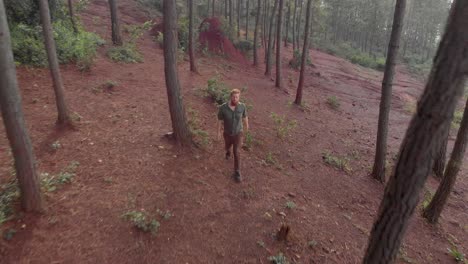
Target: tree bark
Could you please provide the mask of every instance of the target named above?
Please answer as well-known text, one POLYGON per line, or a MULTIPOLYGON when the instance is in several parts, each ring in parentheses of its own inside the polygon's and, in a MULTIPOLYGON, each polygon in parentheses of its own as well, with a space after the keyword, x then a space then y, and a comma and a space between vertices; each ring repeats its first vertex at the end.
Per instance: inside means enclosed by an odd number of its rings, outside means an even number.
POLYGON ((293 21, 293 26, 292 24, 293 30, 293 51, 295 51, 297 47, 296 46, 296 31, 297 19, 296 21, 297 8, 298 0, 295 0, 294 4, 293 21))
POLYGON ((379 213, 371 233, 367 249, 363 263, 393 263, 401 244, 402 239, 408 225, 409 219, 418 203, 418 196, 431 170, 432 158, 435 153, 438 141, 443 137, 445 130, 449 127, 458 99, 461 97, 468 67, 468 26, 468 0, 454 0, 444 35, 441 40, 427 84, 418 104, 418 109, 411 122, 401 145, 398 161, 393 174, 385 189, 385 193, 379 209, 379 213))
POLYGON ((388 121, 391 104, 392 85, 395 69, 396 58, 398 57, 398 53, 405 10, 406 4, 406 0, 397 0, 396 3, 393 23, 387 57, 385 70, 382 85, 382 90, 379 114, 378 129, 377 135, 376 150, 373 170, 372 173, 373 177, 383 183, 385 182, 385 171, 387 147, 388 121))
POLYGON ((196 63, 194 54, 193 35, 193 26, 194 28, 193 22, 194 18, 193 17, 193 0, 188 0, 189 2, 189 47, 190 67, 190 71, 194 72, 198 72, 196 67, 196 63))
POLYGON ((237 37, 239 40, 240 36, 240 27, 241 27, 240 23, 241 19, 240 20, 241 14, 242 0, 238 0, 237 21, 237 37))
POLYGON ((53 36, 53 32, 50 17, 50 13, 48 4, 48 0, 40 0, 39 5, 43 31, 46 50, 48 58, 49 66, 52 78, 55 95, 56 103, 58 114, 57 125, 64 126, 71 125, 71 121, 65 100, 65 95, 63 83, 61 76, 56 50, 55 41, 53 36))
POLYGON ((303 0, 300 0, 300 6, 299 10, 298 19, 296 26, 297 26, 296 29, 297 30, 296 35, 297 41, 296 39, 297 44, 296 42, 297 49, 301 50, 300 49, 300 36, 302 20, 302 14, 303 4, 303 0))
MULTIPOLYGON (((233 7, 232 0, 229 0, 229 20, 230 32, 232 32, 233 28, 233 7)), ((232 37, 232 35, 229 36, 232 37)))
POLYGON ((6 132, 15 161, 14 164, 21 194, 21 205, 24 210, 28 212, 40 212, 42 209, 42 202, 40 190, 40 185, 35 166, 35 162, 30 140, 23 116, 21 99, 17 81, 15 65, 12 51, 10 33, 8 26, 5 8, 3 1, 0 1, 0 107, 6 132))
POLYGON ((258 66, 258 56, 257 52, 258 36, 258 29, 260 20, 261 4, 261 0, 257 0, 257 5, 256 20, 254 34, 253 53, 253 64, 254 66, 258 66))
POLYGON ((75 34, 78 33, 78 30, 76 25, 74 12, 72 0, 68 0, 68 4, 70 20, 72 24, 73 29, 75 34))
POLYGON ((168 97, 169 108, 172 124, 174 138, 179 146, 187 147, 192 145, 192 139, 190 131, 187 124, 185 112, 181 93, 180 92, 180 86, 177 69, 177 56, 176 58, 177 50, 177 24, 176 3, 172 0, 164 0, 163 8, 164 12, 163 31, 164 29, 164 59, 165 79, 168 97))
POLYGON ((444 177, 443 177, 442 181, 428 207, 424 210, 423 215, 431 223, 435 223, 437 222, 446 203, 452 190, 456 180, 457 175, 463 163, 463 158, 465 153, 468 135, 468 100, 466 104, 463 117, 449 162, 448 162, 444 177))
POLYGON ((273 44, 274 39, 272 35, 273 35, 274 19, 276 11, 278 5, 278 1, 275 1, 272 12, 270 15, 269 33, 268 40, 268 44, 266 56, 266 67, 265 74, 266 76, 270 76, 271 74, 271 58, 272 54, 273 44))
POLYGON ((247 0, 245 1, 247 1, 246 4, 246 28, 245 26, 246 30, 245 39, 248 40, 248 34, 249 30, 248 32, 249 26, 249 2, 251 1, 247 0))
POLYGON ((276 54, 276 76, 275 87, 280 88, 282 87, 282 70, 281 65, 282 67, 281 60, 281 54, 282 28, 282 24, 283 10, 284 0, 279 0, 278 20, 277 29, 277 34, 276 39, 277 37, 276 54))
POLYGON ((443 177, 444 173, 446 157, 447 148, 449 133, 450 128, 449 130, 448 128, 443 139, 440 143, 439 148, 438 146, 437 151, 434 160, 433 171, 436 177, 440 179, 443 177))
POLYGON ((288 9, 287 13, 286 24, 285 29, 286 29, 285 33, 284 42, 284 47, 288 47, 289 28, 290 21, 291 5, 289 1, 288 3, 288 9))
POLYGON ((215 0, 212 0, 212 17, 215 17, 215 0))
POLYGON ((112 40, 114 45, 122 45, 122 40, 120 30, 120 22, 118 16, 117 4, 117 0, 109 0, 110 9, 111 13, 112 33, 112 40))
POLYGON ((309 28, 310 24, 311 8, 312 0, 308 0, 307 4, 306 15, 306 22, 304 38, 304 42, 301 61, 301 65, 300 76, 297 91, 296 98, 294 102, 297 106, 302 104, 302 93, 305 76, 305 72, 306 62, 308 54, 307 50, 309 46, 309 28))
POLYGON ((224 15, 226 19, 228 16, 228 0, 225 0, 224 3, 224 15))

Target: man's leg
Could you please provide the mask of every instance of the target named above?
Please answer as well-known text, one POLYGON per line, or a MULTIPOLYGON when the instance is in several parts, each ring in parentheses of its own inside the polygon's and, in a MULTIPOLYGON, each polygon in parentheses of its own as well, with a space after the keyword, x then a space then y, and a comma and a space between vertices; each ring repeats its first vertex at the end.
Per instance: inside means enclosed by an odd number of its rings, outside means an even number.
POLYGON ((234 167, 236 180, 239 181, 241 180, 240 169, 240 151, 239 151, 242 141, 242 133, 238 133, 240 134, 234 136, 233 143, 234 161, 234 167))
POLYGON ((225 133, 223 133, 224 138, 225 142, 226 159, 229 159, 230 155, 230 149, 233 144, 232 136, 229 135, 225 133))

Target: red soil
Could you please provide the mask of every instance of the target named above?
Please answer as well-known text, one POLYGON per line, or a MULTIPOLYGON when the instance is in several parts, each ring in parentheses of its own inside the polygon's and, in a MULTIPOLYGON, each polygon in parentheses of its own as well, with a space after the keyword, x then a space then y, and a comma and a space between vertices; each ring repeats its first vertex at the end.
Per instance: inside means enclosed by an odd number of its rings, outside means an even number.
MULTIPOLYGON (((138 44, 146 62, 138 64, 121 64, 110 61, 105 54, 110 45, 110 22, 107 0, 94 0, 81 17, 85 27, 101 35, 109 44, 101 49, 95 65, 89 73, 81 73, 72 65, 62 66, 69 106, 82 117, 75 132, 57 133, 54 128, 56 113, 50 77, 46 69, 19 67, 18 74, 27 124, 33 142, 39 172, 57 173, 73 161, 81 162, 72 183, 57 191, 45 194, 46 210, 40 215, 17 214, 15 219, 1 225, 0 232, 13 227, 17 232, 11 241, 0 240, 0 263, 269 263, 268 257, 282 252, 294 263, 360 263, 385 186, 368 177, 373 159, 382 73, 354 65, 345 60, 314 50, 310 54, 315 67, 308 68, 305 82, 304 99, 308 107, 305 111, 289 106, 294 97, 298 73, 287 67, 287 60, 292 57, 291 48, 283 49, 285 86, 282 90, 276 89, 271 79, 263 77, 263 67, 255 68, 216 57, 212 58, 198 57, 200 75, 190 73, 188 62, 178 65, 185 105, 198 112, 199 126, 208 132, 211 143, 203 150, 188 152, 177 149, 162 136, 171 129, 165 87, 162 49, 157 49, 148 32, 138 44), (242 97, 254 106, 249 112, 252 132, 256 143, 251 151, 242 151, 244 182, 237 185, 230 177, 233 162, 224 160, 222 143, 215 141, 215 108, 210 100, 200 96, 200 90, 216 72, 229 87, 249 87, 242 97), (162 222, 156 237, 137 231, 120 216, 131 210, 143 210, 162 222), (298 126, 283 140, 276 136, 276 126, 270 116, 273 112, 297 121, 298 126), (322 156, 325 151, 348 158, 352 171, 344 172, 323 163, 322 156), (283 223, 289 223, 291 235, 289 242, 277 242, 273 236, 283 223), (112 93, 95 90, 108 80, 118 83, 112 93), (325 101, 332 95, 337 97, 341 105, 339 110, 330 110, 325 101), (167 220, 161 220, 157 210, 170 211, 173 216, 167 220), (277 162, 273 165, 265 164, 266 155, 272 155, 277 162), (49 145, 57 139, 62 146, 54 152, 49 145), (287 201, 293 201, 297 206, 293 209, 284 208, 287 201), (318 242, 316 246, 310 247, 308 241, 318 242)), ((417 263, 455 263, 446 252, 452 240, 462 252, 468 252, 467 208, 468 179, 465 158, 465 164, 439 224, 432 227, 420 216, 420 207, 411 219, 398 262, 403 263, 410 258, 417 263)), ((411 116, 407 110, 408 102, 414 102, 422 90, 422 84, 408 75, 403 68, 399 68, 396 75, 390 119, 389 144, 389 158, 396 154, 411 116)), ((0 184, 12 178, 10 171, 12 160, 7 154, 8 144, 4 131, 0 125, 0 184)), ((131 0, 119 2, 124 24, 142 23, 143 14, 131 0)), ((433 191, 437 188, 437 181, 430 177, 426 189, 433 191)))

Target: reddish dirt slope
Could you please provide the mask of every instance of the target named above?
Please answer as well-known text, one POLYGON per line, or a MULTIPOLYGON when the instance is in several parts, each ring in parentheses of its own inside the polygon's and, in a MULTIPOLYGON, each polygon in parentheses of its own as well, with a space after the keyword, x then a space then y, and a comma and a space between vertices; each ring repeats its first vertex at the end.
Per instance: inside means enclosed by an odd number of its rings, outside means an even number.
MULTIPOLYGON (((360 263, 384 187, 368 176, 372 164, 378 112, 380 73, 356 66, 344 60, 313 50, 310 56, 315 66, 308 68, 304 95, 308 110, 303 111, 290 105, 299 73, 285 67, 292 51, 286 48, 284 56, 284 90, 276 89, 272 80, 263 76, 263 69, 240 65, 216 57, 199 59, 200 75, 190 75, 187 61, 180 64, 179 71, 186 105, 199 113, 199 125, 215 138, 215 106, 200 94, 200 89, 206 86, 206 81, 218 73, 223 82, 232 87, 249 87, 243 97, 254 106, 249 113, 253 135, 258 142, 250 152, 242 151, 244 182, 236 185, 230 177, 233 162, 224 160, 221 143, 214 141, 205 149, 187 153, 176 149, 163 136, 171 127, 166 98, 162 51, 147 34, 138 44, 146 62, 139 64, 115 64, 105 57, 107 46, 102 49, 91 72, 82 74, 73 66, 62 66, 70 107, 82 117, 77 131, 54 133, 55 109, 50 79, 47 70, 22 68, 18 70, 27 123, 31 133, 40 172, 57 173, 73 160, 80 163, 74 182, 55 192, 45 194, 47 208, 43 215, 20 217, 3 225, 0 229, 14 228, 18 231, 11 241, 0 241, 0 263, 268 263, 268 257, 282 252, 295 263, 360 263), (172 217, 162 221, 156 237, 139 232, 120 217, 129 210, 143 210, 156 217, 157 209, 171 212, 172 217), (298 126, 284 139, 278 139, 271 113, 277 113, 297 122, 298 126), (325 164, 321 156, 327 151, 339 156, 348 156, 351 171, 343 172, 325 164), (291 226, 291 237, 288 243, 276 242, 273 236, 283 222, 291 226), (330 110, 325 100, 334 94, 341 104, 340 110, 330 110), (95 89, 109 80, 118 83, 112 92, 100 92, 95 89), (58 139, 62 147, 53 152, 49 144, 58 139), (269 153, 277 161, 268 166, 264 161, 269 153), (288 200, 297 204, 294 209, 284 208, 288 200), (308 241, 316 241, 312 248, 308 241)), ((449 239, 455 241, 461 251, 468 252, 467 217, 467 171, 465 165, 439 225, 432 227, 421 218, 419 209, 411 221, 398 262, 413 260, 417 263, 454 263, 447 253, 449 239)), ((397 75, 390 120, 390 158, 396 154, 410 117, 406 101, 415 101, 423 86, 400 68, 397 75)), ((111 43, 106 0, 94 0, 81 18, 88 29, 95 31, 111 43)), ((124 24, 141 23, 145 20, 133 1, 122 1, 120 9, 124 24)), ((0 134, 0 181, 7 181, 12 159, 5 154, 8 146, 2 127, 0 134)), ((426 186, 434 191, 438 183, 432 177, 426 186)))

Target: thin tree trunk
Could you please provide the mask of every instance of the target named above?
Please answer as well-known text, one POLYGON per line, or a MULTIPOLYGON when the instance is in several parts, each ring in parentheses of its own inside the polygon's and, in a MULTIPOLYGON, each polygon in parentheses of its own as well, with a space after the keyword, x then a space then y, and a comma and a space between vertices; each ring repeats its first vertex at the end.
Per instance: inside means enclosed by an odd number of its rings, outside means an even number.
POLYGON ((215 17, 215 0, 212 0, 212 17, 215 17))
POLYGON ((290 21, 291 5, 289 1, 288 4, 288 9, 287 13, 286 24, 285 28, 286 28, 284 40, 284 47, 288 47, 289 28, 290 21))
POLYGON ((72 24, 73 29, 75 34, 78 33, 78 30, 76 25, 74 12, 72 0, 68 0, 68 4, 70 20, 72 24))
POLYGON ((303 0, 300 0, 300 5, 298 18, 297 25, 296 31, 297 30, 296 35, 297 41, 296 39, 297 44, 296 42, 297 49, 301 50, 300 49, 300 41, 301 33, 302 16, 303 4, 303 0))
POLYGON ((249 2, 251 1, 247 0, 245 1, 247 1, 246 4, 246 28, 245 26, 246 30, 245 39, 248 40, 248 34, 249 30, 248 32, 249 24, 249 2))
POLYGON ((427 208, 424 210, 423 215, 431 223, 435 223, 437 222, 446 203, 452 190, 456 180, 457 175, 463 163, 463 158, 465 153, 468 136, 468 100, 466 104, 463 117, 449 162, 448 162, 444 177, 433 198, 427 208))
POLYGON ((181 94, 180 91, 180 86, 177 69, 177 60, 176 56, 177 52, 177 24, 176 3, 172 0, 164 0, 163 8, 164 10, 163 33, 164 39, 164 59, 165 79, 168 97, 169 108, 172 124, 174 138, 179 146, 187 147, 192 145, 192 140, 190 131, 187 124, 185 112, 181 94))
POLYGON ((112 40, 114 45, 122 45, 122 40, 120 30, 120 22, 118 16, 117 4, 117 0, 109 0, 110 9, 111 13, 112 33, 112 40))
POLYGON ((24 210, 28 212, 40 212, 42 209, 42 203, 39 180, 37 175, 33 153, 29 136, 24 120, 20 93, 18 89, 18 85, 14 60, 12 51, 10 33, 8 26, 6 13, 3 1, 0 1, 0 99, 0 107, 6 132, 8 138, 15 162, 14 163, 16 174, 21 194, 21 205, 24 210))
POLYGON ((253 64, 254 66, 258 66, 258 56, 257 52, 258 36, 258 29, 260 20, 261 4, 261 0, 257 0, 257 7, 256 18, 254 34, 253 53, 253 64))
POLYGON ((194 28, 193 22, 194 18, 193 17, 193 0, 188 0, 189 2, 189 47, 190 67, 190 71, 194 72, 198 72, 196 67, 196 63, 194 54, 193 35, 193 26, 194 28))
MULTIPOLYGON (((233 6, 232 1, 234 0, 229 0, 229 20, 230 32, 232 32, 233 28, 233 6)), ((232 37, 231 35, 230 37, 232 37)))
POLYGON ((281 65, 282 67, 281 60, 281 56, 282 26, 283 9, 284 5, 284 0, 279 0, 278 20, 277 29, 277 34, 276 39, 277 37, 276 51, 277 49, 276 56, 276 78, 275 85, 278 89, 282 87, 282 70, 281 65))
POLYGON ((292 35, 293 41, 293 51, 295 51, 297 47, 296 46, 296 31, 297 19, 296 21, 297 8, 298 0, 295 0, 294 4, 293 21, 293 37, 292 35))
POLYGON ((264 60, 266 63, 267 54, 267 50, 268 44, 267 39, 268 25, 269 9, 270 5, 269 4, 269 0, 265 0, 264 5, 264 10, 263 14, 264 26, 262 31, 263 35, 263 39, 264 43, 263 47, 264 49, 264 60))
POLYGON ((454 0, 444 35, 441 40, 427 84, 418 104, 417 112, 413 117, 401 146, 399 157, 392 177, 386 186, 384 195, 379 209, 379 213, 372 230, 363 263, 393 263, 400 247, 403 236, 406 230, 411 216, 418 202, 418 196, 430 172, 432 163, 432 157, 435 153, 437 144, 450 124, 458 99, 461 97, 468 67, 468 48, 466 44, 468 40, 468 0, 454 0))
POLYGON ((71 125, 71 121, 65 100, 65 95, 63 83, 61 76, 56 50, 55 41, 53 35, 52 25, 51 25, 49 8, 47 0, 40 0, 39 2, 40 14, 42 23, 45 45, 48 58, 49 66, 52 78, 55 95, 56 103, 58 114, 57 124, 62 126, 71 125))
POLYGON ((443 139, 440 143, 440 144, 436 153, 434 161, 433 170, 434 173, 437 178, 442 179, 444 173, 446 157, 447 148, 449 133, 450 128, 449 130, 448 128, 443 139))
POLYGON ((297 91, 296 98, 294 102, 297 105, 302 105, 302 95, 303 87, 305 76, 305 70, 308 53, 307 51, 309 44, 309 28, 310 24, 311 8, 312 0, 308 0, 307 4, 306 15, 306 22, 303 48, 301 62, 301 67, 299 81, 297 91))
POLYGON ((270 15, 269 34, 268 40, 268 44, 266 56, 266 67, 265 74, 266 76, 270 76, 271 74, 271 60, 273 45, 274 38, 273 37, 274 17, 275 19, 276 10, 278 5, 278 1, 275 1, 272 12, 270 15))
POLYGON ((391 103, 392 85, 395 69, 395 63, 398 56, 398 52, 406 4, 406 0, 397 0, 396 3, 391 36, 388 51, 385 70, 382 85, 382 90, 379 114, 378 129, 377 135, 376 150, 374 165, 372 173, 373 177, 383 183, 385 182, 385 170, 387 146, 388 121, 391 103))
POLYGON ((241 18, 240 20, 241 14, 242 0, 238 0, 238 4, 237 17, 237 37, 239 40, 240 36, 240 30, 241 26, 240 24, 241 18))

